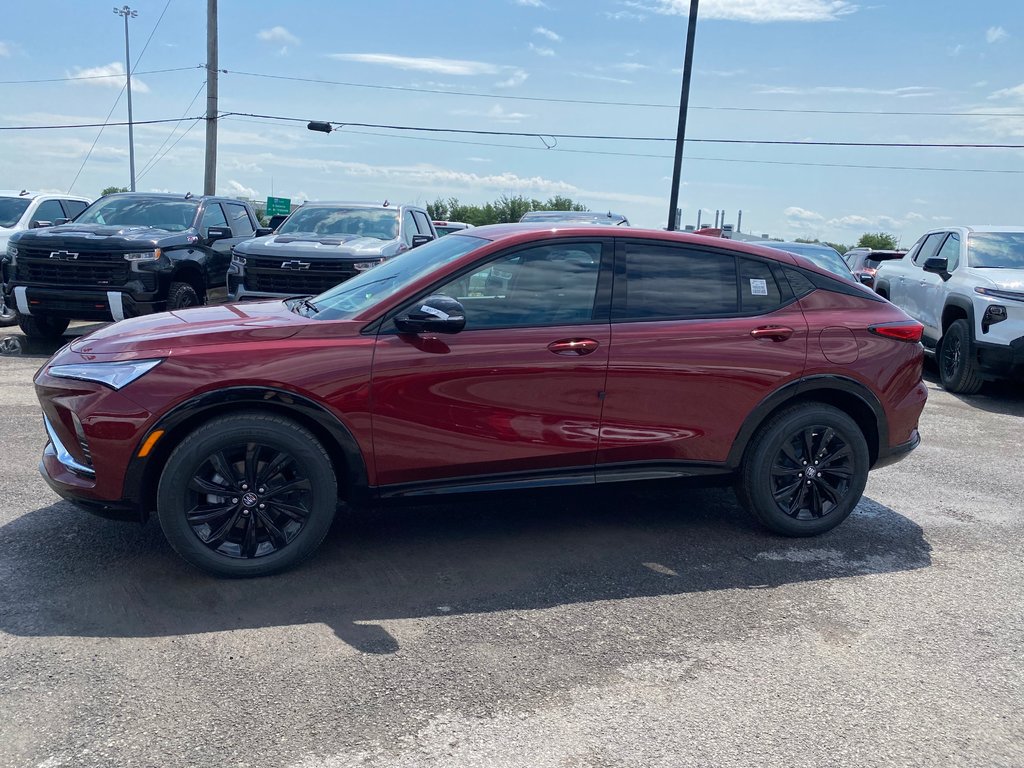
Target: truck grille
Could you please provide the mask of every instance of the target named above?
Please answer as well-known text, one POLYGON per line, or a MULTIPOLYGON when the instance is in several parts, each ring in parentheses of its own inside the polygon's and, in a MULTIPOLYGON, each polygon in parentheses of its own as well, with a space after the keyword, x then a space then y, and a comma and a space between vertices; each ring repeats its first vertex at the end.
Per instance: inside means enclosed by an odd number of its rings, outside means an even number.
POLYGON ((320 262, 310 261, 309 269, 281 269, 282 262, 301 261, 303 259, 291 259, 279 257, 257 257, 247 256, 245 286, 248 291, 300 295, 319 294, 352 277, 357 273, 350 262, 320 262))
POLYGON ((80 252, 76 258, 67 260, 50 258, 49 251, 34 249, 23 249, 17 261, 17 278, 19 282, 78 287, 87 288, 93 286, 122 286, 129 280, 130 266, 121 253, 96 253, 80 252))

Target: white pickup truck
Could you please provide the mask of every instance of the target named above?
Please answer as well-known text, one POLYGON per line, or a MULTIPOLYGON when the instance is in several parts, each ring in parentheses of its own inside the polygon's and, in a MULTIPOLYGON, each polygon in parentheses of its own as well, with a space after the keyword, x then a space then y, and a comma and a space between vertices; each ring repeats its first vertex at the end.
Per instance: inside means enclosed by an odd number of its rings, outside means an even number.
POLYGON ((984 381, 1002 378, 1017 378, 1024 375, 1024 227, 958 226, 926 232, 902 259, 882 262, 875 276, 875 290, 924 325, 923 344, 936 355, 942 384, 948 391, 965 394, 977 393, 984 381))

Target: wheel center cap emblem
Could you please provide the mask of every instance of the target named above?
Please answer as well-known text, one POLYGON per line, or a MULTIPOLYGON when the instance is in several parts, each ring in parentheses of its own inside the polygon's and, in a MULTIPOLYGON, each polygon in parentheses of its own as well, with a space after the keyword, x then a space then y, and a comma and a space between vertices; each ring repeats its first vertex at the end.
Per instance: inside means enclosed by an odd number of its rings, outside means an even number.
POLYGON ((807 466, 805 470, 805 476, 809 478, 813 478, 817 475, 815 468, 811 466, 807 466))
POLYGON ((243 495, 241 500, 242 500, 244 506, 251 507, 256 505, 258 501, 258 496, 252 492, 248 492, 243 495))

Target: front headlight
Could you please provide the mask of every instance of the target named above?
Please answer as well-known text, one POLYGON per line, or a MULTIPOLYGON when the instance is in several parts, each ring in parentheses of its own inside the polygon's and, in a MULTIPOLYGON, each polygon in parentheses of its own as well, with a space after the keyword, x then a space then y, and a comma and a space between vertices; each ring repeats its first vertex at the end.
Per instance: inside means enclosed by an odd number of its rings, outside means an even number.
POLYGON ((373 261, 355 262, 353 265, 354 269, 358 272, 366 271, 376 266, 384 261, 384 259, 379 259, 373 261))
POLYGON ((115 390, 119 390, 142 376, 162 362, 162 358, 120 362, 105 362, 72 364, 52 366, 48 371, 50 375, 56 377, 101 383, 115 390))
POLYGON ((124 254, 124 259, 131 262, 156 261, 160 259, 161 255, 161 249, 156 249, 151 251, 135 252, 129 252, 124 254))
POLYGON ((993 298, 1016 300, 1017 301, 1024 301, 1024 292, 1007 290, 993 289, 982 287, 975 287, 975 292, 981 295, 993 298))
POLYGON ((231 261, 231 265, 240 267, 245 266, 247 262, 245 257, 234 253, 232 253, 231 261))

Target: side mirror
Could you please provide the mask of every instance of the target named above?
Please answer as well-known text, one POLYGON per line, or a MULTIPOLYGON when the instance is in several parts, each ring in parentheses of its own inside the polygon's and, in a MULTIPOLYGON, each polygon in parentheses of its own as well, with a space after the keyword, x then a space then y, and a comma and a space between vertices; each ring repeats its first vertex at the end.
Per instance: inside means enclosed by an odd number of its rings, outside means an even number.
POLYGON ((945 276, 948 274, 948 262, 946 258, 930 257, 925 260, 923 267, 925 271, 945 276))
POLYGON ((394 319, 394 326, 402 333, 431 333, 454 334, 463 330, 466 323, 464 308, 460 302, 445 295, 438 294, 426 297, 394 319))
POLYGON ((212 226, 207 228, 207 240, 209 244, 219 240, 228 239, 232 238, 233 236, 231 229, 227 227, 212 226))
POLYGON ((417 234, 412 235, 412 242, 411 247, 415 248, 428 242, 432 241, 434 239, 431 235, 417 234))
POLYGON ((871 286, 874 280, 874 276, 870 274, 864 273, 860 273, 859 278, 860 282, 866 285, 871 286))
POLYGON ((254 237, 260 237, 267 236, 273 233, 273 229, 269 227, 258 227, 255 231, 254 237))
POLYGON ((30 222, 29 227, 30 229, 50 227, 53 226, 53 222, 49 221, 39 220, 34 220, 30 222))

